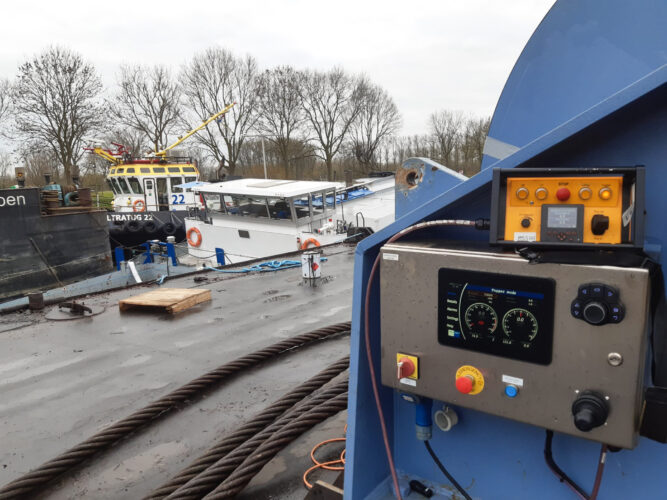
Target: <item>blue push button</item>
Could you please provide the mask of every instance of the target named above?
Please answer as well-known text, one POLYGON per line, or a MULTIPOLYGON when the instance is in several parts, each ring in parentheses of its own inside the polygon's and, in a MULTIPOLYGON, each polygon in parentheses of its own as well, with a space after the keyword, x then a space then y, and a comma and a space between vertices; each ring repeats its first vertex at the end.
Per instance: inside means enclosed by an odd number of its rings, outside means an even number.
POLYGON ((517 396, 519 391, 517 387, 514 385, 507 385, 505 388, 505 395, 510 398, 513 398, 517 396))

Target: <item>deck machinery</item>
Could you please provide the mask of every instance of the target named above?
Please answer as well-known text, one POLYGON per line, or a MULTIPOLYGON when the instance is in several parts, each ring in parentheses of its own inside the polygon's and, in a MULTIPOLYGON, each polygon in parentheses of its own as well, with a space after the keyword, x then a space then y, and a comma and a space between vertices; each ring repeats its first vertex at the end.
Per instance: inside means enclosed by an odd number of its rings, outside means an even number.
POLYGON ((396 214, 397 222, 359 243, 356 259, 348 435, 345 478, 345 498, 396 498, 389 457, 395 468, 401 497, 421 498, 408 484, 417 479, 441 498, 463 498, 431 457, 424 440, 472 499, 662 498, 666 496, 667 428, 667 323, 662 266, 667 256, 667 140, 667 31, 662 28, 667 15, 665 2, 606 0, 558 0, 533 34, 509 77, 493 117, 481 172, 468 180, 434 190, 439 178, 415 177, 404 186, 410 209, 396 214), (445 220, 450 224, 406 230, 419 223, 445 220), (596 478, 603 447, 606 465, 601 482, 596 478), (558 463, 559 471, 550 470, 544 455, 558 463), (374 403, 373 381, 378 388, 379 404, 374 403), (386 423, 386 441, 381 430, 380 414, 386 423), (442 429, 430 424, 436 414, 442 429), (375 378, 369 368, 369 351, 375 378))

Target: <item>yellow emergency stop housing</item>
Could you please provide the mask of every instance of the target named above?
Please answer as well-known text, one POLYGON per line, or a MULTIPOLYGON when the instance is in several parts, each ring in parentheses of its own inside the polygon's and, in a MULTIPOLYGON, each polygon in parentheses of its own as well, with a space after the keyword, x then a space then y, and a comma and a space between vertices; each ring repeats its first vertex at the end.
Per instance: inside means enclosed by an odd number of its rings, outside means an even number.
POLYGON ((398 365, 402 358, 406 358, 410 359, 413 363, 415 368, 414 372, 406 378, 414 380, 418 380, 419 376, 419 361, 418 357, 413 355, 401 353, 400 352, 396 354, 396 361, 398 365))
POLYGON ((496 245, 561 247, 566 246, 612 246, 643 247, 644 183, 644 170, 641 166, 615 168, 579 169, 560 168, 538 169, 494 169, 492 197, 491 243, 496 245))

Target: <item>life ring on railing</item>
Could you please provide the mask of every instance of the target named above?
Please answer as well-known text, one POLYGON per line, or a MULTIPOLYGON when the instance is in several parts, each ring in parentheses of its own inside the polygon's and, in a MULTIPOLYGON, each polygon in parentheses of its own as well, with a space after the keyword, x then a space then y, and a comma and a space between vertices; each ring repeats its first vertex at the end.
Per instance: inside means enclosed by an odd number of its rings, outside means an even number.
POLYGON ((301 246, 301 250, 305 250, 308 249, 311 244, 316 247, 320 247, 321 246, 319 242, 314 238, 310 238, 306 240, 305 240, 301 246))
POLYGON ((201 233, 197 228, 193 227, 187 231, 186 237, 187 235, 187 240, 190 245, 194 247, 198 247, 201 245, 202 241, 202 237, 201 233), (192 236, 193 232, 196 236, 196 239, 193 239, 192 236))
POLYGON ((133 206, 133 211, 136 212, 144 212, 146 209, 146 205, 144 201, 140 199, 138 199, 134 201, 133 206))

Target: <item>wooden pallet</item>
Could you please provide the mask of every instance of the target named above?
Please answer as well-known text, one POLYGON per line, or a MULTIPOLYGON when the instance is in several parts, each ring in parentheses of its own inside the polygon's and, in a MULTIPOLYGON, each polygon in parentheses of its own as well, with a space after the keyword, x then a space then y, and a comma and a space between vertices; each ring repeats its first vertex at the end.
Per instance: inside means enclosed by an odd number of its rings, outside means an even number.
POLYGON ((211 291, 207 289, 189 289, 167 288, 162 288, 121 300, 120 299, 119 304, 120 311, 124 311, 131 308, 156 309, 162 310, 172 314, 185 310, 197 304, 211 300, 211 291))

